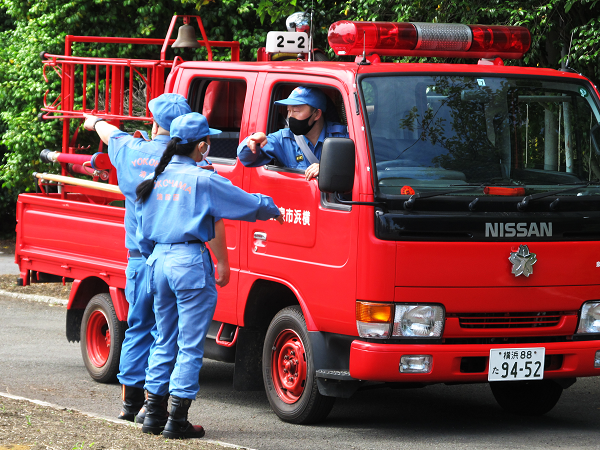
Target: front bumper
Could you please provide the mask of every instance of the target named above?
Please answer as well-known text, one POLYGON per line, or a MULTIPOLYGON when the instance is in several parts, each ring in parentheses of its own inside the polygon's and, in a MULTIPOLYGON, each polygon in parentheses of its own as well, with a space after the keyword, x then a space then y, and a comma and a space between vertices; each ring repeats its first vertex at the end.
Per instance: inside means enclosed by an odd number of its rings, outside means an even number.
POLYGON ((490 349, 544 347, 546 355, 551 364, 546 364, 543 378, 568 378, 600 375, 600 368, 594 368, 594 359, 596 351, 600 350, 600 340, 534 344, 483 345, 476 344, 454 345, 438 344, 434 345, 384 344, 354 340, 351 345, 350 354, 350 375, 356 379, 368 381, 396 382, 445 383, 488 382, 488 362, 490 349), (400 358, 404 355, 432 355, 433 361, 431 373, 399 373, 400 358), (472 360, 479 364, 464 364, 472 360))

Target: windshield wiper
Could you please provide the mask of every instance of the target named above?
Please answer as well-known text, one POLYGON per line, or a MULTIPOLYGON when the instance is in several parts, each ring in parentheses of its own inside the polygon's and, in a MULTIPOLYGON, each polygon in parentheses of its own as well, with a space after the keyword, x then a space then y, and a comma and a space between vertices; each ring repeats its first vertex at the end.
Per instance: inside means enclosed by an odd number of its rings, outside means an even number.
MULTIPOLYGON (((580 183, 571 183, 572 187, 565 189, 528 195, 523 198, 522 201, 517 204, 518 211, 522 211, 526 210, 530 202, 530 201, 556 195, 585 187, 600 184, 597 182, 582 182, 580 183)), ((555 209, 558 203, 559 199, 558 198, 551 203, 550 207, 553 211, 555 209)), ((565 185, 570 185, 568 184, 562 184, 565 185)))
MULTIPOLYGON (((434 192, 413 194, 408 200, 404 202, 404 209, 409 210, 411 209, 418 198, 429 198, 444 195, 456 193, 460 193, 470 190, 468 189, 463 189, 459 190, 439 191, 434 192)), ((507 186, 512 187, 516 186, 521 187, 526 187, 521 185, 516 185, 510 182, 500 182, 488 181, 483 183, 472 183, 460 184, 448 185, 451 187, 457 186, 461 186, 465 188, 484 188, 487 186, 507 186)), ((477 199, 468 207, 472 208, 478 199, 477 199)))
POLYGON ((460 193, 479 187, 483 188, 486 184, 466 184, 462 185, 452 185, 455 186, 463 186, 470 189, 450 190, 444 191, 440 191, 425 193, 417 193, 412 195, 409 199, 405 201, 403 205, 405 210, 410 210, 413 206, 417 199, 421 198, 428 198, 450 194, 456 193, 460 193))

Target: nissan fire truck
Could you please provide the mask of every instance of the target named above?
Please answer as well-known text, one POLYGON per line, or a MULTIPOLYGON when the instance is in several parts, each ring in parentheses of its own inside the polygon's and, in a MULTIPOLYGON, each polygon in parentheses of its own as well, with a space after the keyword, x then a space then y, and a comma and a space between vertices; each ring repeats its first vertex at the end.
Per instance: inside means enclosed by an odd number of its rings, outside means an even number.
POLYGON ((101 143, 96 153, 77 142, 84 113, 91 113, 121 127, 151 121, 147 101, 166 91, 181 94, 223 134, 213 137, 210 158, 216 171, 244 190, 272 196, 286 223, 225 221, 232 281, 221 289, 204 356, 234 364, 233 386, 236 390, 264 389, 274 412, 284 421, 303 424, 325 420, 337 397, 348 397, 363 387, 421 387, 437 383, 488 383, 498 404, 511 414, 540 415, 550 411, 577 378, 600 375, 600 97, 590 80, 574 72, 509 65, 506 60, 520 60, 531 45, 528 29, 510 26, 338 21, 328 29, 329 46, 346 61, 328 61, 310 47, 310 32, 298 26, 287 32, 272 32, 256 61, 239 62, 239 43, 208 40, 199 16, 183 16, 184 27, 197 23, 203 38, 190 43, 205 48, 206 60, 165 59, 176 21, 183 17, 174 16, 165 40, 66 36, 65 55, 43 54, 44 76, 61 78, 61 93, 47 92, 43 118, 63 120, 62 151, 44 151, 43 159, 61 165, 61 175, 37 173, 37 193, 19 195, 16 258, 24 286, 47 274, 73 280, 66 316, 67 340, 80 342, 84 363, 93 379, 107 383, 115 378, 127 317, 123 197, 116 185, 117 176, 101 143), (275 160, 263 167, 245 168, 236 157, 238 142, 255 131, 273 132, 285 126, 286 110, 274 104, 300 85, 320 88, 328 97, 326 120, 347 125, 349 138, 330 138, 324 141, 319 178, 307 181, 301 171, 283 167, 275 160), (162 46, 158 60, 81 57, 71 51, 74 42, 162 46), (381 56, 396 58, 411 56, 469 60, 468 64, 382 62, 381 56), (220 46, 230 50, 230 61, 213 61, 213 51, 220 46), (144 98, 136 107, 136 85, 144 98))

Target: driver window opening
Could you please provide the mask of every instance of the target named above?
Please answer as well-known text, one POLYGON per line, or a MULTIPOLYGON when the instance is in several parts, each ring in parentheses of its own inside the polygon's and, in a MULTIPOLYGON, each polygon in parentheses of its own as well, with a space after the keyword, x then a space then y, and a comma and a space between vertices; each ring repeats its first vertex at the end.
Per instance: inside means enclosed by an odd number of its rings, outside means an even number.
MULTIPOLYGON (((288 128, 287 119, 287 108, 283 105, 277 105, 273 102, 287 98, 293 90, 299 85, 308 86, 300 83, 281 83, 274 87, 271 98, 271 108, 269 117, 267 134, 272 133, 284 128, 288 128)), ((329 87, 317 85, 311 85, 309 86, 318 88, 327 96, 327 109, 324 114, 326 122, 337 123, 347 126, 346 114, 342 97, 340 93, 337 89, 329 87)), ((271 164, 283 168, 283 164, 275 159, 271 161, 271 164)))
POLYGON ((222 158, 234 161, 237 157, 237 148, 239 140, 242 116, 246 94, 246 84, 244 80, 216 80, 198 78, 192 82, 190 89, 189 100, 192 111, 203 113, 211 127, 222 130, 221 134, 211 136, 211 146, 209 159, 222 158))

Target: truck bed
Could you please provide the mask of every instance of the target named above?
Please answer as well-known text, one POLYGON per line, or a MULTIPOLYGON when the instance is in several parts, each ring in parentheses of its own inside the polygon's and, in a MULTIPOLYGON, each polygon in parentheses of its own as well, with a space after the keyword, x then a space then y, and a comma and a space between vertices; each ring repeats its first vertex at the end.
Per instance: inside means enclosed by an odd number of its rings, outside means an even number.
POLYGON ((29 271, 37 271, 79 280, 92 276, 102 279, 111 287, 124 288, 126 279, 127 251, 125 247, 124 208, 91 203, 88 196, 77 194, 68 194, 66 200, 59 194, 21 194, 18 199, 17 208, 17 239, 15 253, 15 261, 19 266, 24 286, 29 283, 29 271))

